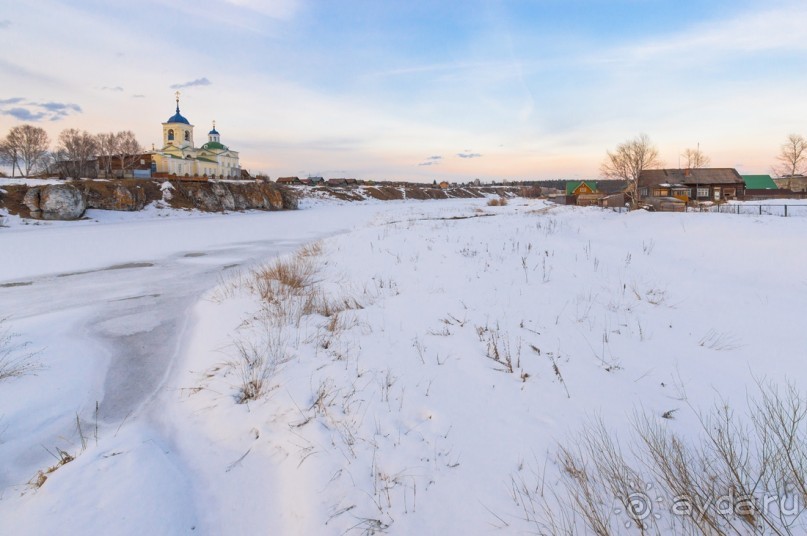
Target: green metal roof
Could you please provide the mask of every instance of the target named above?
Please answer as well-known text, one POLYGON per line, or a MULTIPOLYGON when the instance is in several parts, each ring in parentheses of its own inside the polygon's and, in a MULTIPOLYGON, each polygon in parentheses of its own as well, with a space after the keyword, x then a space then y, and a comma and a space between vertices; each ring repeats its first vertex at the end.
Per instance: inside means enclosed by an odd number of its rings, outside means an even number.
POLYGON ((222 144, 218 142, 211 141, 206 143, 202 146, 203 149, 214 150, 227 150, 227 147, 222 144))
POLYGON ((779 189, 773 180, 770 175, 741 175, 744 181, 747 189, 779 189))
POLYGON ((597 191, 597 183, 594 181, 566 181, 566 195, 572 195, 574 191, 580 186, 585 183, 592 191, 597 191))

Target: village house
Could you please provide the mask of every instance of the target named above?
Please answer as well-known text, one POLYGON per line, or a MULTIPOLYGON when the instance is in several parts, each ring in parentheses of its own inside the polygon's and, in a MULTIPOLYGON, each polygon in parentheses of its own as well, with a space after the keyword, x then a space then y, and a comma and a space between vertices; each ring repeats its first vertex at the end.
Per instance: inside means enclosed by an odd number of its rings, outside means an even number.
POLYGON ((745 183, 746 191, 747 195, 751 191, 760 191, 777 190, 778 187, 770 175, 742 175, 742 178, 745 183))
POLYGON ((294 176, 292 177, 280 177, 276 179, 276 183, 280 184, 289 185, 298 184, 300 183, 300 179, 298 177, 294 176))
POLYGON ((699 168, 695 169, 665 169, 643 170, 638 179, 638 199, 669 197, 676 198, 685 203, 691 200, 704 201, 720 201, 743 198, 745 193, 745 181, 734 168, 699 168))
POLYGON ((796 176, 781 177, 774 179, 774 181, 780 189, 785 189, 790 190, 793 192, 807 192, 807 176, 795 175, 796 176))
POLYGON ((566 181, 566 194, 570 195, 591 194, 597 191, 597 183, 594 181, 566 181))
POLYGON ((597 187, 597 182, 593 181, 566 181, 566 194, 567 204, 576 204, 580 206, 591 206, 598 205, 600 200, 604 195, 600 193, 597 187))

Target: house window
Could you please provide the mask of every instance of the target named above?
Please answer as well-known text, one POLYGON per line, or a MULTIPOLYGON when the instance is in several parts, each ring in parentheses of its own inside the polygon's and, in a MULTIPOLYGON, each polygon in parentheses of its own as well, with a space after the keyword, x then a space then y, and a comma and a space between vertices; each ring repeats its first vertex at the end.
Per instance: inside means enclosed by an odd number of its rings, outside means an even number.
POLYGON ((189 141, 190 139, 190 133, 189 131, 185 131, 184 133, 184 137, 185 141, 189 141))
POLYGON ((726 198, 735 197, 736 195, 736 189, 734 188, 724 188, 723 193, 726 198))
POLYGON ((654 197, 658 197, 667 196, 668 194, 668 190, 666 189, 654 189, 653 191, 653 195, 654 197))
POLYGON ((647 196, 648 194, 648 189, 647 187, 643 187, 639 189, 639 192, 640 196, 647 196))
POLYGON ((167 138, 169 141, 173 141, 174 139, 174 131, 173 129, 169 129, 168 131, 167 138))
POLYGON ((709 188, 707 187, 698 187, 697 190, 697 197, 709 197, 709 188))

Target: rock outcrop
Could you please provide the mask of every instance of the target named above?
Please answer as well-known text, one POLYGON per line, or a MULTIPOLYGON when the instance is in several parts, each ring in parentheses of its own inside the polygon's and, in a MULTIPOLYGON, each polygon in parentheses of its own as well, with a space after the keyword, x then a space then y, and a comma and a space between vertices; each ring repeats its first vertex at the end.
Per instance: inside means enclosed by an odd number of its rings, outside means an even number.
POLYGON ((95 209, 126 211, 135 211, 142 210, 149 201, 149 193, 145 185, 135 184, 125 184, 117 182, 85 181, 83 185, 83 191, 87 200, 87 207, 95 209))
POLYGON ((75 187, 69 184, 57 184, 29 188, 24 197, 23 202, 30 212, 31 218, 50 220, 75 220, 82 217, 87 207, 87 202, 83 193, 75 187))
POLYGON ((261 210, 279 210, 296 208, 296 200, 291 192, 284 196, 284 190, 268 183, 250 181, 238 183, 234 182, 174 182, 171 205, 177 207, 191 207, 206 211, 235 211, 256 209, 261 210))
POLYGON ((4 207, 12 214, 41 219, 76 219, 82 216, 86 208, 122 211, 137 211, 154 202, 180 209, 194 209, 211 212, 254 210, 285 210, 297 208, 297 193, 291 189, 260 180, 225 181, 153 180, 122 179, 118 180, 79 180, 60 184, 36 186, 18 185, 8 185, 0 195, 0 207, 4 207))

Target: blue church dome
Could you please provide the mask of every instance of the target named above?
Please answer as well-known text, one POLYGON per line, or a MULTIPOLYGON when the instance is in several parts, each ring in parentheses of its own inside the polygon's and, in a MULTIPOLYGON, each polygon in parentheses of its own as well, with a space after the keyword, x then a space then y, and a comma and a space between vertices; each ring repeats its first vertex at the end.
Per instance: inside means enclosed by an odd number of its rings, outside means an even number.
POLYGON ((177 103, 176 114, 171 117, 167 120, 167 123, 179 123, 186 124, 190 125, 189 121, 183 116, 180 113, 179 107, 177 103))
POLYGON ((209 130, 209 135, 219 135, 219 133, 214 127, 210 132, 209 130))

